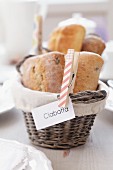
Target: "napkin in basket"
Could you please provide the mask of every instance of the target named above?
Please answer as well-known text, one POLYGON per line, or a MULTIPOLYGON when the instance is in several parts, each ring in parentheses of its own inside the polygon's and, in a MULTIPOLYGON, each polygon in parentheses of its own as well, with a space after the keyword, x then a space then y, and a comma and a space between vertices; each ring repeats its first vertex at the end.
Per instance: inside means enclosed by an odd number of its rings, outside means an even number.
MULTIPOLYGON (((37 91, 29 89, 25 87, 21 84, 20 78, 13 80, 9 80, 9 84, 8 82, 7 85, 12 83, 12 85, 8 88, 11 88, 13 98, 15 106, 15 107, 20 109, 24 111, 25 112, 31 112, 32 109, 36 107, 40 107, 41 106, 49 103, 58 100, 58 94, 46 92, 37 91)), ((93 112, 92 114, 94 114, 98 112, 99 111, 101 111, 105 104, 105 99, 104 102, 97 102, 101 104, 97 105, 96 103, 88 104, 84 104, 79 106, 79 104, 76 104, 76 114, 77 116, 77 111, 79 115, 83 114, 83 110, 84 111, 84 114, 90 113, 93 112), (92 111, 90 112, 89 112, 89 108, 92 111), (84 110, 84 106, 85 108, 85 112, 84 110)), ((103 89, 107 91, 109 89, 107 89, 105 84, 101 82, 99 82, 99 86, 102 91, 103 89)), ((75 104, 74 105, 75 107, 75 104)))
MULTIPOLYGON (((49 103, 58 100, 58 94, 46 92, 37 91, 26 88, 22 85, 20 79, 18 78, 19 79, 9 80, 4 83, 2 91, 3 90, 5 85, 5 91, 10 91, 10 94, 8 98, 10 103, 10 98, 13 104, 14 104, 16 108, 23 110, 25 112, 30 112, 33 108, 41 106, 49 103)), ((95 109, 96 114, 98 109, 100 111, 104 104, 104 102, 101 108, 99 104, 97 107, 99 108, 96 108, 96 104, 94 103, 91 104, 87 108, 87 112, 85 109, 85 114, 87 114, 89 111, 91 105, 94 111, 94 107, 95 109)), ((107 92, 109 91, 107 86, 102 82, 99 81, 99 90, 106 90, 107 92)), ((76 113, 78 110, 78 113, 82 112, 83 115, 84 107, 86 108, 86 106, 88 106, 88 104, 83 104, 83 107, 79 107, 79 105, 76 105, 76 113)), ((112 110, 113 110, 113 109, 111 106, 112 110)), ((110 92, 111 94, 111 89, 110 92)), ((106 108, 108 108, 107 106, 106 108)), ((101 104, 101 101, 100 102, 101 104)))

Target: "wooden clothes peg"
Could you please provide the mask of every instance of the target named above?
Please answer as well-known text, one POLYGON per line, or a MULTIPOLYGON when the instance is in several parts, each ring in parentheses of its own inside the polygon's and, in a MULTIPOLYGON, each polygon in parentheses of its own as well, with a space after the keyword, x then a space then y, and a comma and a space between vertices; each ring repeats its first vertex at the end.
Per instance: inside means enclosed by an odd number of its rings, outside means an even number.
POLYGON ((72 80, 70 88, 70 93, 73 93, 73 91, 76 79, 76 76, 78 68, 78 61, 80 53, 78 52, 74 52, 74 57, 73 66, 73 70, 72 74, 73 72, 72 76, 72 80))
POLYGON ((35 55, 39 55, 42 54, 42 31, 43 19, 41 15, 39 15, 35 14, 34 19, 34 29, 33 34, 32 45, 32 49, 30 53, 35 55))
POLYGON ((74 49, 69 49, 67 54, 65 56, 65 63, 64 74, 62 83, 60 95, 59 104, 58 106, 61 107, 66 107, 68 103, 69 98, 69 94, 70 92, 72 93, 73 91, 75 80, 77 70, 78 66, 78 59, 79 53, 75 53, 74 49))

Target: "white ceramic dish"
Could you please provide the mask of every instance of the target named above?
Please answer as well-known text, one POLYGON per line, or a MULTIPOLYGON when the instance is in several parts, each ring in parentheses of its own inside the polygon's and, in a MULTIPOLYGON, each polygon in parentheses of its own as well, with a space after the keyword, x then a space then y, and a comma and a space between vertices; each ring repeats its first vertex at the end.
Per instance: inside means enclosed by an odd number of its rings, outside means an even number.
POLYGON ((102 57, 104 60, 104 64, 102 70, 101 69, 100 79, 105 81, 111 79, 113 79, 113 73, 112 75, 113 69, 113 41, 110 41, 106 43, 106 47, 102 55, 102 57))
POLYGON ((113 79, 113 77, 111 78, 112 77, 108 75, 108 76, 103 75, 103 73, 101 73, 99 78, 100 78, 101 81, 106 82, 110 79, 113 79))
POLYGON ((6 80, 14 78, 17 74, 16 70, 14 66, 4 65, 0 65, 0 84, 4 83, 6 80))
POLYGON ((113 112, 113 88, 109 87, 109 93, 106 103, 105 109, 113 112))
POLYGON ((14 105, 6 104, 5 106, 5 104, 1 107, 0 105, 0 115, 5 113, 13 109, 14 107, 14 105))
POLYGON ((14 103, 12 99, 11 97, 10 99, 10 91, 4 90, 3 91, 3 87, 4 86, 0 85, 0 114, 6 113, 7 112, 14 108, 14 103))
MULTIPOLYGON (((2 87, 4 86, 0 85, 0 114, 2 114, 9 111, 13 108, 14 108, 14 103, 11 97, 11 92, 5 87, 7 86, 2 87)), ((4 65, 0 65, 0 84, 2 84, 9 79, 12 79, 17 76, 17 72, 14 66, 4 65)))
POLYGON ((47 157, 46 157, 44 153, 30 146, 19 143, 20 142, 13 141, 2 139, 0 139, 0 170, 10 170, 8 169, 15 170, 53 170, 51 164, 51 163, 47 157))

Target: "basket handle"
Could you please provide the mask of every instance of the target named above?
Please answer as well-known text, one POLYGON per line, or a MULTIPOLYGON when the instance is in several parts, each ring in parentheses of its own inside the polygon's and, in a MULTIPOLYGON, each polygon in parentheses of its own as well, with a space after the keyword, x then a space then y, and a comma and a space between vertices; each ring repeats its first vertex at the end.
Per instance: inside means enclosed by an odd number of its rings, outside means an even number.
POLYGON ((106 91, 104 90, 100 90, 96 91, 86 91, 80 92, 76 94, 70 94, 70 97, 73 103, 77 104, 80 103, 86 103, 84 104, 94 103, 105 99, 107 95, 106 91))

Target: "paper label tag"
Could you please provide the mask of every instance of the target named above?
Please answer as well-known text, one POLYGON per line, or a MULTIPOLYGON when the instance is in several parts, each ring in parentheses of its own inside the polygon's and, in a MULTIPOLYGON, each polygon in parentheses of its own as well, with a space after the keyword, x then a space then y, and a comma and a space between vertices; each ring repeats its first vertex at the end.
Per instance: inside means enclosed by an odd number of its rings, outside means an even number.
POLYGON ((62 108, 58 107, 58 102, 60 101, 56 101, 40 107, 34 108, 32 111, 32 113, 34 120, 37 130, 38 130, 54 125, 71 119, 75 118, 75 113, 73 107, 73 105, 70 98, 69 97, 69 102, 67 107, 66 108, 62 108))

